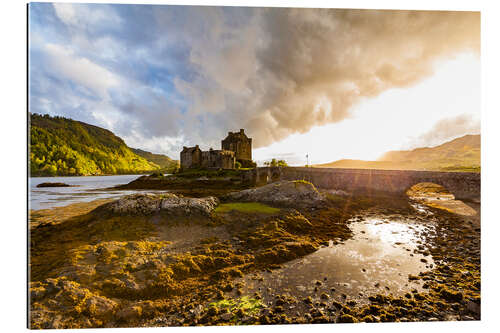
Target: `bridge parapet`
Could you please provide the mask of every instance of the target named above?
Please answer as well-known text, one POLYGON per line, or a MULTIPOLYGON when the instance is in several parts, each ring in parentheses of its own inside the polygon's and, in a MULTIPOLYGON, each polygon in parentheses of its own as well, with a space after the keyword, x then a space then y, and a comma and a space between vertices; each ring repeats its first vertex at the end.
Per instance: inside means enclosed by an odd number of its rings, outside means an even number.
POLYGON ((479 173, 463 172, 414 171, 412 170, 390 170, 356 169, 322 168, 288 167, 284 168, 272 167, 260 167, 255 169, 254 173, 254 177, 257 183, 265 183, 277 180, 292 180, 303 179, 309 181, 319 188, 332 189, 338 189, 350 192, 361 190, 367 190, 382 191, 401 194, 405 192, 413 185, 424 182, 429 182, 438 184, 443 186, 453 193, 457 199, 467 199, 480 200, 480 189, 481 177, 479 173))

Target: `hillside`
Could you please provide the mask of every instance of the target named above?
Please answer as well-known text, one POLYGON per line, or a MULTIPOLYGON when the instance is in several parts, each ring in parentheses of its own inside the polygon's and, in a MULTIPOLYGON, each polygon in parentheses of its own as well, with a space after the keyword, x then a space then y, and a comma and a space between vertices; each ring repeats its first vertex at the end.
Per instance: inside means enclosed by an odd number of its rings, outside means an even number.
POLYGON ((434 147, 430 147, 418 148, 406 151, 391 151, 384 154, 381 158, 376 161, 350 160, 339 160, 334 162, 317 165, 313 167, 336 168, 382 169, 403 170, 422 170, 445 171, 457 171, 480 172, 480 143, 481 139, 480 135, 467 135, 434 147))
POLYGON ((174 160, 165 155, 160 154, 156 154, 139 149, 131 148, 130 149, 136 154, 144 158, 148 161, 160 166, 161 169, 170 170, 175 168, 179 165, 179 161, 178 160, 174 160))
POLYGON ((144 173, 158 170, 160 166, 147 160, 131 151, 124 141, 108 130, 81 122, 61 117, 51 117, 47 115, 30 114, 30 176, 106 175, 111 174, 144 173))

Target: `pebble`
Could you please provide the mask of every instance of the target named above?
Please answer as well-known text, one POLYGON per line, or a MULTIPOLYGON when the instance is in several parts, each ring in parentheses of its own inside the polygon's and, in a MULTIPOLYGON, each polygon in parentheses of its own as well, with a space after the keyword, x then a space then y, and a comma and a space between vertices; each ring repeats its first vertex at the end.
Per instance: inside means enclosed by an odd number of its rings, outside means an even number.
POLYGON ((231 319, 233 315, 232 313, 225 313, 221 315, 220 314, 220 318, 225 321, 227 321, 231 320, 231 319))
POLYGON ((456 321, 460 320, 460 316, 458 315, 454 315, 448 314, 450 315, 446 315, 445 318, 446 321, 456 321))
POLYGON ((476 303, 471 301, 472 302, 468 302, 466 306, 467 310, 476 314, 480 314, 480 305, 476 303))

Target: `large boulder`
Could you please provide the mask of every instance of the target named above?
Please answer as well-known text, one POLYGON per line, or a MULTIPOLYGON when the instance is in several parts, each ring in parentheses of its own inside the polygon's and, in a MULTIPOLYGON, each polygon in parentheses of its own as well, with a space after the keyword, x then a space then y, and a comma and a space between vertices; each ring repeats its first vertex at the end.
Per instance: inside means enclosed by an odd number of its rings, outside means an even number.
POLYGON ((260 202, 272 204, 280 206, 295 207, 316 207, 326 202, 323 195, 319 193, 313 184, 309 182, 301 180, 296 180, 294 181, 281 181, 269 184, 261 187, 230 193, 223 198, 230 201, 256 202, 260 202))
POLYGON ((183 197, 170 193, 166 193, 161 195, 145 194, 137 194, 126 196, 107 204, 103 205, 98 209, 117 214, 138 215, 136 214, 147 215, 163 212, 173 214, 196 214, 209 215, 215 209, 219 202, 216 197, 194 198, 183 197))

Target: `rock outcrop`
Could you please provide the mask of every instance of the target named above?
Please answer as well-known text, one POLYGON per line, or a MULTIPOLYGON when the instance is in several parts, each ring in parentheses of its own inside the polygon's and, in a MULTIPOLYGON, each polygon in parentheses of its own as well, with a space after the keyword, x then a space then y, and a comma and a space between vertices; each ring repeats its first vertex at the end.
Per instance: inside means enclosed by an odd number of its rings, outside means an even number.
POLYGON ((36 186, 37 188, 54 187, 69 187, 73 186, 65 183, 59 182, 43 182, 45 183, 41 183, 36 186))
POLYGON ((170 193, 166 193, 161 195, 143 194, 136 194, 123 197, 110 203, 104 205, 98 208, 101 211, 125 215, 148 215, 163 212, 173 214, 194 214, 209 215, 215 209, 219 202, 216 197, 194 198, 183 197, 170 193))
POLYGON ((325 202, 325 198, 320 194, 313 184, 306 181, 298 180, 293 181, 283 181, 277 182, 256 188, 230 193, 223 198, 230 201, 256 202, 260 202, 272 204, 280 206, 295 207, 317 207, 325 202))
POLYGON ((111 322, 113 318, 113 314, 118 306, 116 302, 108 298, 92 293, 89 289, 82 287, 79 283, 69 280, 65 277, 55 279, 49 278, 42 282, 30 282, 30 297, 33 305, 31 311, 32 329, 36 329, 53 328, 58 329, 65 328, 101 326, 103 322, 111 322), (54 311, 59 314, 54 316, 54 311), (87 317, 91 317, 90 321, 87 317))

